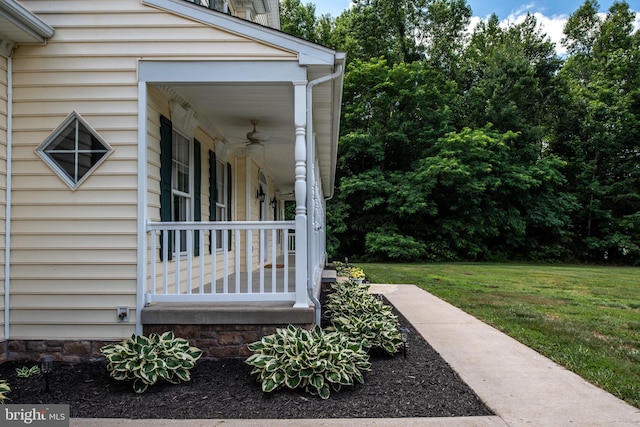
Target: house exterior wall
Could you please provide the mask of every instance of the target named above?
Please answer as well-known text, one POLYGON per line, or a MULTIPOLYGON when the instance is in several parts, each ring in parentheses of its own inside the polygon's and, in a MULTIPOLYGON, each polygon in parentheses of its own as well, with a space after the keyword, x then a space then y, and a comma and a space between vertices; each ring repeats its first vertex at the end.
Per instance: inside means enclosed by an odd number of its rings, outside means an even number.
MULTIPOLYGON (((117 322, 116 306, 131 307, 130 319, 136 319, 137 207, 137 92, 137 68, 139 59, 291 59, 293 54, 143 5, 139 0, 116 0, 96 2, 81 0, 23 0, 23 5, 56 30, 55 36, 42 46, 20 46, 14 53, 13 175, 11 295, 10 339, 120 339, 134 332, 134 322, 117 322), (71 111, 77 111, 115 151, 75 192, 71 190, 34 152, 71 111)), ((158 202, 154 149, 153 145, 158 138, 158 114, 149 114, 149 214, 154 220, 158 202)), ((0 188, 4 179, 0 150, 0 188)), ((157 108, 149 102, 148 113, 157 108)))
POLYGON ((5 292, 5 245, 6 215, 7 151, 8 133, 7 135, 8 121, 7 117, 8 105, 8 59, 0 54, 0 341, 4 340, 5 336, 4 326, 5 292))

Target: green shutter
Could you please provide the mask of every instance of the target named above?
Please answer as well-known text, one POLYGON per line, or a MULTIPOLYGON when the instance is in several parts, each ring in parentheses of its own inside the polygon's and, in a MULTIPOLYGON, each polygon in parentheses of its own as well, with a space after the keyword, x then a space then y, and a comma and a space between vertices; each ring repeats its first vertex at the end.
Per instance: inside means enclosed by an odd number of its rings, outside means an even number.
MULTIPOLYGON (((169 119, 161 115, 160 118, 160 183, 160 218, 162 222, 170 222, 172 218, 171 205, 172 192, 171 187, 172 161, 172 124, 169 119)), ((172 244, 173 242, 172 233, 168 233, 169 237, 168 246, 168 259, 172 260, 172 244)), ((160 253, 160 257, 162 260, 162 254, 163 242, 161 236, 160 253)))
MULTIPOLYGON (((214 152, 210 150, 209 153, 209 221, 216 221, 216 203, 217 197, 216 174, 216 156, 214 152)), ((216 249, 212 247, 212 236, 210 233, 209 246, 209 253, 211 254, 216 249)))
MULTIPOLYGON (((232 173, 231 164, 227 163, 227 201, 226 205, 227 209, 227 220, 232 222, 232 212, 231 208, 232 204, 232 173)), ((228 250, 231 251, 232 247, 232 233, 229 229, 228 250)))
MULTIPOLYGON (((200 142, 194 139, 194 154, 193 158, 194 162, 194 183, 193 187, 194 195, 194 221, 198 222, 202 220, 201 215, 201 164, 201 146, 200 142)), ((199 256, 199 243, 200 231, 196 230, 194 233, 194 256, 199 256)))

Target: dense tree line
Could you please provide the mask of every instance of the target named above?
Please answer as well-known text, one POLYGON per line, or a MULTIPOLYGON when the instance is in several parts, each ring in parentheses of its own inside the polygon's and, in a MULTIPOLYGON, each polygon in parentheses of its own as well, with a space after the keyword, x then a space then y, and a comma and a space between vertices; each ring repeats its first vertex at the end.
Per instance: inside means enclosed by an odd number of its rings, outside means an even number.
POLYGON ((521 23, 502 26, 495 15, 467 32, 472 12, 465 0, 354 0, 353 7, 336 18, 316 15, 313 3, 303 4, 298 0, 282 1, 282 30, 348 52, 344 91, 338 166, 339 187, 328 207, 329 257, 389 260, 551 260, 640 264, 640 32, 633 29, 635 16, 626 2, 615 2, 603 16, 596 0, 588 0, 570 16, 564 28, 566 55, 561 56, 531 14, 521 23))

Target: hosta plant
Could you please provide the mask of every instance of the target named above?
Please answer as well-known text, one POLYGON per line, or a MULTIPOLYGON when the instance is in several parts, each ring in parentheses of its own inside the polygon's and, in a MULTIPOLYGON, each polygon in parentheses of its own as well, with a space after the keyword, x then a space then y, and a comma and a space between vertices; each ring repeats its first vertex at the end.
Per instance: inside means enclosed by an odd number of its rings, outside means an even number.
POLYGON ((360 344, 352 342, 345 336, 336 332, 325 333, 318 325, 309 330, 290 325, 286 328, 277 329, 276 333, 263 337, 261 341, 254 342, 247 347, 254 353, 245 362, 253 367, 251 374, 256 374, 264 392, 270 392, 283 388, 302 389, 314 395, 318 395, 323 399, 328 399, 332 390, 339 391, 341 387, 353 385, 356 381, 364 383, 363 373, 370 370, 369 356, 360 344))
POLYGON ((400 350, 403 344, 397 316, 393 314, 391 307, 384 304, 369 292, 369 286, 348 281, 335 284, 332 288, 332 292, 327 296, 328 301, 325 305, 325 315, 329 320, 332 326, 327 329, 340 332, 347 335, 353 340, 361 340, 363 347, 367 350, 374 348, 380 348, 393 355, 400 350))
POLYGON ((33 366, 30 368, 25 366, 20 368, 16 368, 16 371, 17 377, 22 378, 28 378, 35 375, 39 375, 41 372, 39 367, 37 366, 33 366))
POLYGON ((130 339, 120 343, 108 345, 101 348, 101 352, 107 359, 107 368, 111 376, 117 380, 133 380, 133 388, 136 393, 143 393, 150 385, 154 384, 159 380, 164 380, 174 384, 190 380, 190 369, 194 368, 196 361, 202 356, 202 351, 196 347, 192 347, 186 339, 176 338, 172 332, 166 332, 161 335, 152 333, 148 337, 133 334, 130 339))
POLYGON ((9 398, 5 395, 11 391, 10 387, 6 380, 0 380, 0 404, 2 404, 9 398))

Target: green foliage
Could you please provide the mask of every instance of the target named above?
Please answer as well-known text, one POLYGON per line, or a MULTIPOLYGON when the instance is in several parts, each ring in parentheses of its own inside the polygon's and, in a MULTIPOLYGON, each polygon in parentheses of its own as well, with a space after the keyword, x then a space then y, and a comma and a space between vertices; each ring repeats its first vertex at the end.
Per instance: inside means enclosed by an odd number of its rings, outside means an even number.
POLYGON ((362 343, 363 348, 367 350, 374 348, 379 348, 390 354, 394 354, 399 351, 402 345, 402 338, 400 333, 398 318, 393 314, 390 306, 384 304, 369 292, 369 285, 360 285, 352 281, 347 281, 334 284, 328 296, 328 302, 324 305, 325 315, 330 321, 332 325, 328 330, 334 330, 362 343))
POLYGON ((8 401, 8 397, 5 395, 11 391, 11 389, 6 380, 0 380, 0 404, 4 404, 7 399, 8 401))
POLYGON ((20 368, 16 368, 16 373, 19 378, 28 378, 35 375, 39 375, 41 372, 39 367, 37 366, 27 367, 25 366, 20 368))
POLYGON ((101 351, 108 361, 107 368, 110 374, 114 379, 124 381, 133 379, 133 388, 136 393, 142 393, 147 390, 148 386, 154 384, 159 380, 164 380, 174 384, 190 380, 190 371, 203 353, 200 349, 190 346, 187 340, 175 337, 173 332, 166 332, 161 335, 157 334, 151 334, 147 337, 133 334, 130 339, 117 344, 113 344, 102 347, 101 351))
POLYGON ((405 236, 395 233, 389 233, 383 231, 367 233, 365 240, 366 244, 366 250, 368 254, 380 259, 399 261, 410 261, 424 258, 426 251, 426 245, 410 236, 405 236))
POLYGON ((249 345, 249 349, 254 352, 245 362, 253 367, 252 374, 257 374, 257 379, 261 384, 263 392, 270 392, 283 388, 302 389, 313 395, 318 395, 323 399, 328 399, 332 390, 339 391, 341 387, 353 385, 356 381, 364 383, 363 372, 369 371, 371 366, 368 355, 359 344, 352 342, 344 335, 334 332, 324 333, 320 327, 316 326, 311 331, 289 325, 287 328, 277 329, 276 333, 265 337, 261 340, 249 345))
POLYGON ((636 166, 640 145, 640 33, 634 26, 635 14, 627 2, 613 2, 606 14, 600 14, 598 1, 587 0, 567 19, 562 42, 568 53, 563 59, 533 14, 505 26, 497 15, 479 23, 470 35, 466 32, 472 12, 465 0, 421 0, 359 1, 337 18, 315 16, 315 6, 295 0, 282 1, 282 30, 348 52, 337 163, 337 190, 327 206, 327 251, 332 258, 396 260, 560 260, 640 264, 640 170, 636 166))
POLYGON ((335 267, 337 276, 344 277, 349 277, 349 273, 350 269, 352 266, 345 262, 335 261, 332 263, 335 267))

